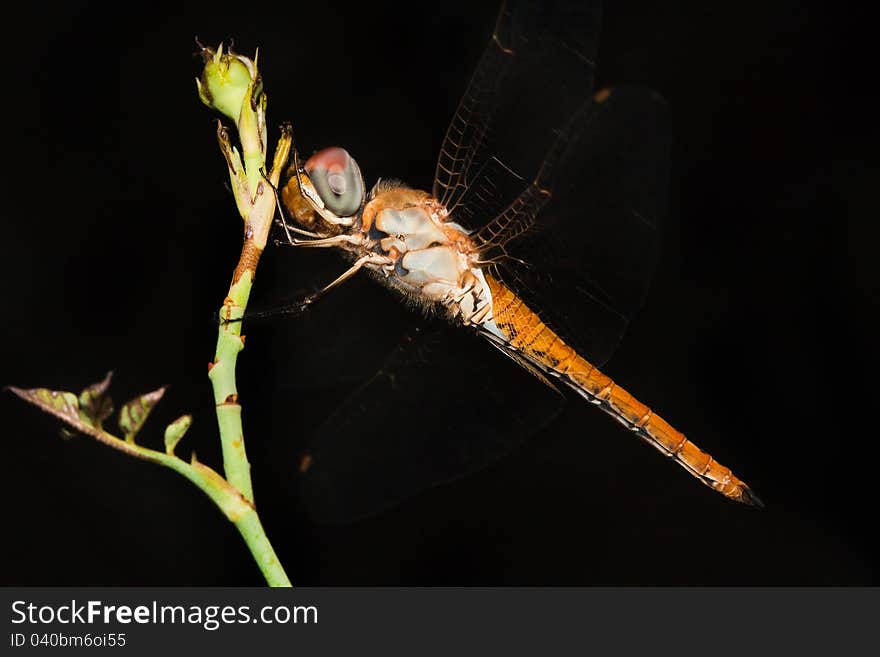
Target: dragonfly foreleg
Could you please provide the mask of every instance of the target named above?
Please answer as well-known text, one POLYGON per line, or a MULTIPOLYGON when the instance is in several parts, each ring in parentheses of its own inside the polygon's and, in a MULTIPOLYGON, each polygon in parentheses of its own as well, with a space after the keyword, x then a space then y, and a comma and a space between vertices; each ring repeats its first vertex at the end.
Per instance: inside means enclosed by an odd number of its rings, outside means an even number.
POLYGON ((322 235, 293 226, 289 224, 282 218, 275 218, 274 223, 279 226, 285 231, 286 241, 275 240, 276 245, 291 246, 295 246, 295 238, 292 237, 291 233, 293 233, 315 239, 324 237, 322 235))
POLYGON ((322 238, 305 240, 290 236, 287 242, 282 242, 276 241, 276 244, 280 245, 298 247, 330 248, 352 245, 358 246, 363 244, 363 238, 357 235, 342 234, 337 236, 322 238))
POLYGON ((260 175, 272 190, 275 198, 275 206, 279 219, 275 219, 275 223, 280 224, 283 228, 287 237, 288 241, 292 241, 291 229, 287 223, 283 213, 281 200, 277 188, 267 174, 264 167, 259 168, 260 175))
MULTIPOLYGON (((282 202, 277 188, 271 181, 264 168, 260 168, 259 172, 264 180, 272 190, 275 197, 275 204, 277 216, 274 220, 275 224, 281 227, 284 231, 287 241, 286 245, 294 245, 296 240, 291 234, 294 233, 311 238, 322 238, 319 234, 304 230, 288 223, 284 214, 284 206, 282 202)), ((286 243, 276 240, 276 245, 281 245, 286 243)))

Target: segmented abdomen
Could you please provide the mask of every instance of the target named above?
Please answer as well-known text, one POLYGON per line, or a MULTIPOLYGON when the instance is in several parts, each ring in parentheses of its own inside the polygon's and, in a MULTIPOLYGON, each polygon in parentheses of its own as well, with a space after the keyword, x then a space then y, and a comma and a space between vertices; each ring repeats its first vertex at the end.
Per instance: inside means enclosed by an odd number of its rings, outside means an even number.
POLYGON ((492 312, 495 324, 506 336, 510 345, 545 372, 559 378, 581 395, 604 410, 641 438, 678 463, 699 480, 729 498, 751 505, 763 506, 756 495, 726 467, 716 461, 663 419, 579 355, 542 321, 524 302, 505 286, 490 276, 485 276, 492 295, 492 312))

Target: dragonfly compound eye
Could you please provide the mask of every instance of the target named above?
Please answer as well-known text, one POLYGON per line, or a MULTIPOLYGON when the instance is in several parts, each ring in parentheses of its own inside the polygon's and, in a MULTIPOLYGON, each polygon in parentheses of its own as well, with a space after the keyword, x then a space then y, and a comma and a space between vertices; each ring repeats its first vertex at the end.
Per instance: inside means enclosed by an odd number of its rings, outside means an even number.
POLYGON ((365 187, 359 167, 347 151, 339 147, 330 147, 318 151, 306 161, 304 168, 326 209, 341 218, 353 216, 361 207, 365 198, 365 187))

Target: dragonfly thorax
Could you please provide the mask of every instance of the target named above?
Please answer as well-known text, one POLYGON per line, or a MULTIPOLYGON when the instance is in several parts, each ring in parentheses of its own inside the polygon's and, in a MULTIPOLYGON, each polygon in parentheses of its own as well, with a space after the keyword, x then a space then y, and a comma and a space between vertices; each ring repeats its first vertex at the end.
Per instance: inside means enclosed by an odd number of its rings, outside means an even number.
POLYGON ((426 192, 411 189, 395 184, 380 184, 374 189, 361 215, 360 229, 366 247, 370 252, 387 259, 387 266, 370 266, 382 270, 391 285, 417 300, 430 304, 440 303, 456 318, 468 322, 477 310, 486 306, 491 307, 488 288, 483 284, 474 264, 476 249, 466 230, 449 219, 447 210, 439 201, 426 192))

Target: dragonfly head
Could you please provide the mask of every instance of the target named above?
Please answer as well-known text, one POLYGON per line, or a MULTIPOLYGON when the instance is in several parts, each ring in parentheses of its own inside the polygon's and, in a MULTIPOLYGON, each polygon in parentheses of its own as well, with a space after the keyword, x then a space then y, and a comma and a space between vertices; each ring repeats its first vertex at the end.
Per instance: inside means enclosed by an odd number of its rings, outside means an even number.
POLYGON ((314 229, 314 212, 337 231, 352 226, 364 204, 366 195, 363 177, 356 162, 345 149, 338 147, 329 147, 316 152, 301 165, 298 155, 294 150, 294 161, 288 172, 289 180, 283 191, 285 205, 299 223, 305 224, 307 228, 314 229), (308 217, 308 210, 312 210, 312 218, 308 217), (305 208, 301 202, 304 198, 306 202, 305 208))

